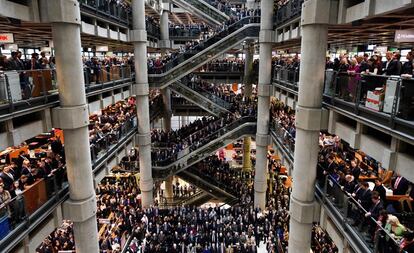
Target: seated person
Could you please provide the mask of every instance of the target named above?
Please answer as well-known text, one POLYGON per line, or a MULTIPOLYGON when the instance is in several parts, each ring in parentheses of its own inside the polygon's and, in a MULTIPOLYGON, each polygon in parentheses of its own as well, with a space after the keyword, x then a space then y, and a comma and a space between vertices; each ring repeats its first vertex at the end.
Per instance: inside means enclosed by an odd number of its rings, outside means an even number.
POLYGON ((385 230, 394 235, 398 237, 401 237, 407 229, 402 225, 396 216, 392 215, 388 215, 388 218, 385 226, 385 230))

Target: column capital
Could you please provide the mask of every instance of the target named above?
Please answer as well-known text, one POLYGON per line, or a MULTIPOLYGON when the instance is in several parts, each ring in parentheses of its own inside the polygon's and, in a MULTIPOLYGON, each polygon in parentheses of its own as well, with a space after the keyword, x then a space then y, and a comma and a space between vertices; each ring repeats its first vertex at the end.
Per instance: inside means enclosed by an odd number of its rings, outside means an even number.
POLYGON ((129 41, 132 42, 147 42, 147 31, 143 29, 134 29, 129 31, 129 41))
POLYGON ((305 107, 298 105, 296 108, 296 118, 295 116, 296 122, 295 120, 296 127, 305 130, 315 131, 319 131, 321 129, 322 109, 320 108, 311 108, 305 107))
POLYGON ((75 129, 87 126, 89 123, 88 116, 89 118, 88 111, 88 105, 84 104, 84 105, 77 106, 61 107, 57 107, 52 109, 52 119, 53 119, 52 123, 53 127, 64 129, 75 129))
POLYGON ((332 17, 331 12, 334 10, 333 5, 335 1, 327 0, 308 0, 303 3, 302 8, 301 24, 302 26, 306 25, 319 24, 321 25, 326 24, 335 23, 332 17))
POLYGON ((316 201, 309 202, 305 202, 298 200, 293 197, 291 197, 290 206, 290 214, 293 219, 301 223, 312 224, 314 220, 314 213, 316 201))
POLYGON ((88 199, 82 200, 74 200, 70 199, 65 202, 64 202, 63 206, 64 210, 65 218, 72 220, 74 222, 82 222, 87 220, 92 217, 96 214, 96 198, 94 193, 93 196, 89 197, 88 199))
POLYGON ((70 23, 80 25, 81 23, 81 18, 79 4, 78 0, 47 0, 40 3, 44 3, 39 7, 46 10, 41 17, 41 22, 58 23, 70 23))

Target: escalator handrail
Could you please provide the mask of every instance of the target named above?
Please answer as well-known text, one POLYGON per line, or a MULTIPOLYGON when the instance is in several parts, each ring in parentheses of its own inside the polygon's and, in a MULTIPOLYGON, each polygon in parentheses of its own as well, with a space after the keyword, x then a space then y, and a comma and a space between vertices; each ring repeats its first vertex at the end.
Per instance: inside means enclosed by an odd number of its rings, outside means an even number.
MULTIPOLYGON (((198 90, 194 90, 195 92, 201 94, 203 98, 204 97, 216 104, 218 103, 213 100, 209 98, 211 97, 217 100, 218 101, 220 101, 218 105, 226 109, 227 110, 229 110, 231 106, 231 104, 218 96, 204 89, 200 86, 196 85, 196 89, 198 90)), ((190 83, 191 82, 187 79, 189 78, 183 78, 179 81, 175 81, 181 85, 185 86, 185 88, 192 90, 187 84, 188 83, 190 83), (186 82, 182 81, 185 80, 186 82)))
MULTIPOLYGON (((196 88, 200 90, 194 90, 189 87, 185 84, 179 81, 175 81, 174 84, 176 84, 181 89, 183 89, 195 94, 195 96, 201 97, 201 99, 203 99, 207 100, 212 104, 217 105, 215 106, 220 107, 220 111, 223 111, 230 112, 231 104, 217 96, 210 93, 202 89, 201 90, 201 86, 196 88), (206 93, 208 93, 204 95, 202 92, 206 93)), ((175 92, 179 93, 181 92, 177 91, 175 92)), ((186 95, 184 94, 180 94, 184 96, 186 95)))
MULTIPOLYGON (((234 131, 249 125, 256 125, 256 118, 254 117, 243 117, 227 125, 213 133, 208 136, 210 136, 219 134, 219 132, 223 131, 227 131, 220 137, 226 136, 234 131), (230 130, 229 127, 233 127, 230 130)), ((180 161, 188 158, 194 155, 194 153, 203 148, 207 145, 219 139, 215 138, 210 142, 208 144, 204 145, 189 153, 175 160, 169 164, 168 165, 160 166, 152 166, 152 169, 158 171, 163 171, 167 170, 176 165, 176 163, 180 164, 180 161)))
POLYGON ((166 63, 161 69, 164 69, 175 61, 187 54, 195 53, 191 51, 195 51, 209 42, 217 40, 217 38, 222 36, 227 33, 226 35, 211 45, 207 47, 203 48, 197 53, 193 55, 189 58, 183 61, 172 67, 168 71, 164 71, 160 74, 149 74, 148 77, 162 77, 170 74, 178 65, 190 62, 192 58, 197 57, 205 52, 210 50, 212 48, 216 47, 216 45, 224 40, 226 40, 236 33, 243 31, 251 27, 258 27, 260 24, 256 22, 250 22, 250 19, 254 21, 260 20, 260 17, 253 16, 249 17, 243 18, 231 25, 226 30, 222 31, 217 35, 210 38, 204 42, 199 44, 194 48, 179 55, 171 61, 166 63), (241 28, 237 29, 230 33, 228 33, 231 29, 237 27, 241 28), (245 21, 249 21, 246 24, 245 21))

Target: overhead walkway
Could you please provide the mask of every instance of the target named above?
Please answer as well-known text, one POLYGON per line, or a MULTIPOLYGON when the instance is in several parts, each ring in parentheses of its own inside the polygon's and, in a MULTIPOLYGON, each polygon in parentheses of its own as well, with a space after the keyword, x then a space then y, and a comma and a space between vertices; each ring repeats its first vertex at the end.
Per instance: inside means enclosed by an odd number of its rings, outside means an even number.
POLYGON ((221 25, 225 22, 231 18, 228 15, 202 0, 173 0, 173 3, 185 10, 201 18, 211 25, 215 26, 220 25, 221 25))
POLYGON ((245 40, 258 38, 260 26, 258 22, 260 22, 260 18, 250 17, 242 19, 239 21, 228 27, 228 29, 221 32, 196 46, 192 49, 180 54, 161 68, 155 70, 155 74, 148 74, 151 89, 152 88, 164 88, 187 75, 222 54, 240 44, 245 40))
POLYGON ((201 145, 197 146, 197 144, 188 147, 184 150, 182 152, 176 160, 170 160, 170 159, 153 164, 153 177, 159 179, 164 179, 170 176, 185 170, 195 164, 213 154, 219 149, 224 147, 236 141, 237 140, 246 136, 252 136, 256 134, 257 119, 254 117, 243 117, 207 136, 202 140, 200 140, 201 145))
POLYGON ((231 104, 225 101, 219 97, 208 92, 204 90, 196 85, 189 87, 187 82, 187 85, 179 81, 175 81, 170 87, 171 90, 180 95, 189 101, 205 110, 215 116, 218 116, 225 113, 230 113, 231 104))

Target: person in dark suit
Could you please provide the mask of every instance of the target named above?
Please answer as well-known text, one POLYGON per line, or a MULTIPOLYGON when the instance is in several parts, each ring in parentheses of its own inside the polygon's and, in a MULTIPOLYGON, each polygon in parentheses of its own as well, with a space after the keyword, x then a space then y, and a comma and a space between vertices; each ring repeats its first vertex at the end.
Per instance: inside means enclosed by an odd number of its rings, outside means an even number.
POLYGON ((404 232, 403 239, 400 244, 401 252, 408 253, 414 253, 414 232, 409 231, 405 231, 407 232, 404 232))
POLYGON ((385 74, 388 75, 400 75, 401 73, 402 65, 400 61, 400 57, 401 57, 399 53, 395 53, 394 55, 387 53, 387 60, 388 60, 385 65, 385 74))
POLYGON ((359 180, 360 173, 361 175, 361 169, 358 164, 358 162, 354 159, 355 160, 351 160, 351 165, 350 167, 351 173, 354 177, 356 182, 357 181, 359 180))
POLYGON ((323 173, 325 175, 329 175, 333 173, 337 170, 337 166, 334 160, 334 156, 333 155, 329 155, 327 159, 327 165, 323 173))
POLYGON ((400 175, 399 174, 396 178, 392 179, 391 184, 394 196, 395 195, 406 195, 409 187, 409 181, 400 175))
POLYGON ((0 176, 3 182, 4 186, 4 188, 8 191, 12 189, 14 181, 16 180, 14 175, 13 174, 10 170, 10 166, 9 165, 5 165, 7 166, 4 166, 2 171, 0 174, 0 176))
POLYGON ((380 211, 384 209, 383 203, 379 196, 378 192, 373 192, 372 195, 371 199, 372 203, 368 213, 366 213, 365 217, 371 217, 377 220, 380 214, 380 211))
POLYGON ((367 182, 362 182, 358 185, 360 185, 352 195, 352 196, 356 198, 357 201, 361 204, 364 209, 369 210, 371 206, 372 202, 371 197, 371 191, 367 182))
POLYGON ((407 56, 406 57, 407 61, 403 64, 402 69, 401 75, 402 74, 408 74, 413 75, 413 64, 414 56, 413 52, 408 52, 407 56))
POLYGON ((380 197, 380 198, 384 204, 384 206, 386 206, 385 201, 386 203, 386 190, 382 184, 381 180, 377 179, 375 181, 375 185, 373 191, 378 192, 378 193, 380 197))

